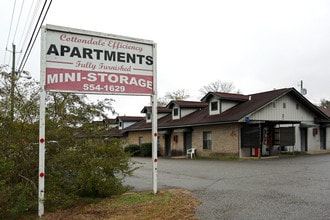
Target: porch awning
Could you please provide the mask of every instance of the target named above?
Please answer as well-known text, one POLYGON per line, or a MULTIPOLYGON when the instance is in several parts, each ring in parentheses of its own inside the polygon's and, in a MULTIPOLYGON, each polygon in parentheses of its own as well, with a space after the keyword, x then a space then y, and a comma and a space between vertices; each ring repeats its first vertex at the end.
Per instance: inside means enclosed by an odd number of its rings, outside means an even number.
POLYGON ((170 130, 160 130, 159 129, 158 134, 163 135, 170 134, 170 130))
POLYGON ((173 133, 181 133, 186 132, 190 132, 193 130, 190 128, 181 128, 179 129, 175 129, 174 128, 173 133))
POLYGON ((301 128, 305 128, 318 127, 316 125, 310 124, 301 123, 299 127, 301 128))

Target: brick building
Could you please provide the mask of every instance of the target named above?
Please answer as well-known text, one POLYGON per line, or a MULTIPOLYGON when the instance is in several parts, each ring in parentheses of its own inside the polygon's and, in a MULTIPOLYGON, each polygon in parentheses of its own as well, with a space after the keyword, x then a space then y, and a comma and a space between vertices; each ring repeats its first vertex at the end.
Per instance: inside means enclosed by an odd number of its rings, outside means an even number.
MULTIPOLYGON (((185 155, 188 148, 196 148, 198 156, 207 157, 233 156, 238 157, 261 156, 277 155, 282 151, 316 151, 330 148, 330 117, 325 111, 317 107, 310 102, 294 88, 285 88, 248 95, 216 92, 211 92, 204 96, 199 102, 187 101, 172 101, 165 107, 158 107, 158 148, 161 156, 172 156, 185 155)), ((144 107, 141 113, 145 113, 145 118, 123 129, 124 137, 128 144, 138 144, 151 142, 151 107, 144 107)))

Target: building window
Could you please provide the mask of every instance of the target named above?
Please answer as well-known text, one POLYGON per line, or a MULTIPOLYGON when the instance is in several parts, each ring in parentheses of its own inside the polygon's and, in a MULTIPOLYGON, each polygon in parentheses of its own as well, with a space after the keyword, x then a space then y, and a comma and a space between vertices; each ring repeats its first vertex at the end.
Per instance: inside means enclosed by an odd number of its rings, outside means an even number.
POLYGON ((283 108, 286 108, 286 103, 284 102, 283 104, 283 108))
POLYGON ((216 101, 212 102, 211 103, 211 111, 217 111, 218 109, 218 102, 216 101))
POLYGON ((275 107, 276 109, 276 105, 275 102, 272 103, 274 109, 275 107))
POLYGON ((139 137, 139 141, 138 145, 141 146, 143 143, 143 137, 141 136, 139 137))
POLYGON ((210 134, 213 134, 209 131, 205 131, 207 132, 203 132, 203 149, 211 149, 212 145, 212 135, 210 134))
POLYGON ((173 114, 174 116, 178 116, 179 114, 179 109, 178 108, 174 108, 173 110, 173 114))
POLYGON ((152 120, 151 119, 151 113, 149 111, 146 115, 147 122, 148 121, 152 120))
POLYGON ((299 110, 299 104, 297 102, 296 107, 296 109, 299 110))

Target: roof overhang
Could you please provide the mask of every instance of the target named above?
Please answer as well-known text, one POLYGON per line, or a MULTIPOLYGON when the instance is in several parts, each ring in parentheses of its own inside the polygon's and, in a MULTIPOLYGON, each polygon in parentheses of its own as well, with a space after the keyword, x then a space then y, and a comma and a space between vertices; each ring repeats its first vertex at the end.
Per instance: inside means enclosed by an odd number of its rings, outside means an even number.
POLYGON ((177 128, 179 129, 175 129, 174 128, 173 133, 178 133, 191 132, 192 130, 192 128, 177 128))

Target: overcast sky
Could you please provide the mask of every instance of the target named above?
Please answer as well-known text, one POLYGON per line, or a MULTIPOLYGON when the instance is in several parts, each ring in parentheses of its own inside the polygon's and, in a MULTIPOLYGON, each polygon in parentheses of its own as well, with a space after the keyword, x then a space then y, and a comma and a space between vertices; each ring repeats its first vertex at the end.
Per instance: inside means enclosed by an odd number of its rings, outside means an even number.
MULTIPOLYGON (((91 1, 81 0, 54 0, 44 23, 107 33, 151 40, 157 43, 158 96, 163 96, 168 92, 184 88, 191 100, 200 100, 201 95, 198 89, 214 81, 232 82, 243 94, 249 94, 270 90, 277 88, 294 87, 299 90, 301 79, 308 92, 306 96, 310 101, 316 104, 322 99, 330 100, 329 74, 330 70, 330 1, 322 0, 280 0, 272 1, 262 0, 258 1, 238 0, 225 1, 219 0, 168 0, 164 1, 146 0, 95 0, 91 1)), ((11 47, 15 26, 10 37, 7 41, 14 0, 1 0, 1 10, 0 63, 11 63, 10 53, 5 53, 6 46, 11 47)), ((150 96, 110 96, 116 100, 114 104, 115 110, 122 115, 139 115, 142 108, 150 102, 150 96)), ((39 80, 40 55, 40 40, 38 39, 25 67, 35 79, 39 80)), ((25 0, 23 11, 21 18, 25 20, 30 6, 37 0, 25 0)), ((21 34, 25 21, 23 20, 18 27, 14 43, 19 45, 21 34)), ((17 16, 23 0, 16 0, 17 16)), ((100 99, 106 98, 102 95, 100 99)))

